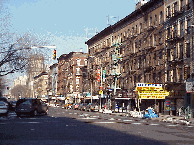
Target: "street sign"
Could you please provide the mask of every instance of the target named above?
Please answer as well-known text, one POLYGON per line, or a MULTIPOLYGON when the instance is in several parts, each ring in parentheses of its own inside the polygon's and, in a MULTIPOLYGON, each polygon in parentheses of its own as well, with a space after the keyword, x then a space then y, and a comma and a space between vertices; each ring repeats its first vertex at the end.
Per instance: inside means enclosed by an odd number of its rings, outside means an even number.
POLYGON ((103 91, 101 90, 100 89, 99 94, 103 94, 103 91))
POLYGON ((105 82, 105 70, 103 70, 103 82, 105 82))
POLYGON ((188 80, 186 83, 186 93, 194 93, 194 81, 192 80, 188 80))

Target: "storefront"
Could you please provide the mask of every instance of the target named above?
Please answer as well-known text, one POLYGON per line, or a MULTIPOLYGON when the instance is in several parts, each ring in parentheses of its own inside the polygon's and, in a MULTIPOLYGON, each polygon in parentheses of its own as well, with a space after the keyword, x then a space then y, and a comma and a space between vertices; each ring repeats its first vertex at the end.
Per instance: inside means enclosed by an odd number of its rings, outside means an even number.
POLYGON ((158 84, 144 83, 137 83, 136 88, 136 93, 138 96, 136 102, 136 106, 138 109, 139 107, 141 111, 144 110, 145 110, 149 107, 150 107, 154 108, 157 113, 162 113, 164 109, 164 105, 165 97, 169 95, 169 91, 168 93, 164 88, 163 90, 162 84, 158 84))

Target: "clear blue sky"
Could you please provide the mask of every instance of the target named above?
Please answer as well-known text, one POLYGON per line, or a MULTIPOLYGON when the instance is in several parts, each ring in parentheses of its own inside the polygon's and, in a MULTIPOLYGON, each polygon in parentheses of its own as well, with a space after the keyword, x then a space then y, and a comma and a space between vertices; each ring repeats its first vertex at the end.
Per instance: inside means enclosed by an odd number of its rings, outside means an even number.
MULTIPOLYGON (((135 10, 135 0, 120 0, 122 1, 114 0, 0 0, 1 7, 1 13, 5 12, 11 14, 11 26, 10 31, 19 33, 23 33, 27 31, 37 34, 38 39, 49 39, 53 45, 57 45, 57 58, 62 54, 71 52, 72 51, 79 51, 81 47, 85 53, 87 51, 86 46, 83 42, 88 41, 85 39, 86 33, 84 29, 89 28, 93 29, 93 31, 87 31, 90 33, 95 33, 94 28, 97 28, 99 33, 101 31, 107 27, 107 16, 115 16, 121 19, 128 15, 135 10)), ((117 22, 118 18, 110 18, 110 24, 117 22)), ((90 39, 93 35, 89 35, 90 39)))

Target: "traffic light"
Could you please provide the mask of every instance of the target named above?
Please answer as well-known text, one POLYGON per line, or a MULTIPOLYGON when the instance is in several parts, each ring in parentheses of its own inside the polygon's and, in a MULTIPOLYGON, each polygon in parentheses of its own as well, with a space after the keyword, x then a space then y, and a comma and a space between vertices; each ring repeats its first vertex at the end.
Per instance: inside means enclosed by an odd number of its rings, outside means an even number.
POLYGON ((54 48, 53 53, 53 58, 55 61, 56 57, 56 50, 54 48))

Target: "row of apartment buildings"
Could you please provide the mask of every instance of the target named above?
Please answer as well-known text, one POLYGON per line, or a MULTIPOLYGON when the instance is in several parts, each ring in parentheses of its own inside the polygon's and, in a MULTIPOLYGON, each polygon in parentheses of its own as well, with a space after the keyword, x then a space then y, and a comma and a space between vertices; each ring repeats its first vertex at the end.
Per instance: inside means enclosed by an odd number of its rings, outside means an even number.
POLYGON ((78 52, 73 52, 61 55, 58 59, 58 63, 51 65, 46 72, 42 72, 34 76, 35 96, 42 95, 63 97, 64 100, 72 102, 79 102, 84 99, 91 100, 88 96, 92 96, 96 98, 100 104, 107 102, 110 108, 114 108, 116 103, 124 107, 134 108, 138 107, 143 110, 150 106, 154 107, 158 113, 168 114, 170 112, 177 116, 177 110, 184 106, 190 106, 193 110, 193 97, 192 92, 187 92, 186 87, 186 82, 194 78, 193 63, 193 15, 193 0, 151 0, 148 2, 142 0, 137 3, 135 11, 125 17, 113 25, 111 25, 100 32, 86 42, 88 46, 88 53, 78 52), (163 88, 171 94, 164 99, 155 99, 151 98, 145 99, 141 99, 138 95, 136 88, 136 83, 151 83, 162 84, 163 88), (41 86, 45 86, 44 89, 38 90, 41 86), (46 81, 42 82, 43 76, 46 81), (170 101, 170 109, 168 106, 170 101))
MULTIPOLYGON (((142 0, 136 5, 136 10, 115 24, 106 28, 86 42, 88 46, 88 69, 88 74, 90 74, 90 83, 93 83, 93 94, 99 94, 100 85, 103 91, 103 92, 113 93, 112 101, 116 101, 119 96, 129 98, 128 101, 123 101, 126 99, 120 99, 122 103, 129 104, 132 106, 136 105, 139 97, 135 90, 136 83, 156 83, 164 85, 162 86, 171 94, 165 98, 171 102, 171 110, 174 115, 176 115, 178 109, 185 105, 192 104, 191 100, 194 100, 192 94, 186 92, 186 86, 185 88, 186 81, 194 77, 193 64, 193 0, 151 0, 146 3, 142 0), (101 83, 91 78, 96 75, 97 70, 102 68, 106 73, 106 81, 101 83), (111 87, 115 91, 108 92, 107 89, 111 87)), ((149 106, 154 106, 157 108, 157 112, 164 113, 169 113, 169 110, 165 108, 166 102, 162 99, 141 99, 140 107, 142 111, 149 106)))

